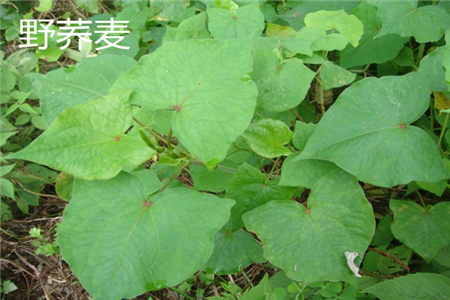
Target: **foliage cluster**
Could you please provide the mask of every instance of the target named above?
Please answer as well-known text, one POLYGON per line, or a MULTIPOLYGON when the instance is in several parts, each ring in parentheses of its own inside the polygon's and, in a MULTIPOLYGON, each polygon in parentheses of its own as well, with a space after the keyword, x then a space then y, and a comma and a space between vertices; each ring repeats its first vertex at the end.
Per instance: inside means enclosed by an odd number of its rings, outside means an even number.
MULTIPOLYGON (((270 267, 275 275, 264 277, 257 286, 245 291, 231 282, 222 284, 227 293, 210 299, 443 299, 450 295, 450 208, 449 197, 450 159, 450 4, 444 1, 250 1, 246 0, 196 1, 126 1, 102 2, 77 0, 90 14, 89 20, 128 20, 130 32, 122 41, 130 50, 111 49, 99 52, 92 42, 85 51, 60 50, 56 40, 50 40, 48 51, 21 50, 1 57, 2 186, 2 221, 12 217, 9 206, 15 203, 25 213, 38 201, 38 195, 46 185, 55 185, 57 195, 69 202, 57 233, 60 252, 80 281, 96 300, 131 298, 148 291, 170 287, 183 294, 190 285, 188 279, 198 271, 220 275, 241 272, 248 266, 257 263, 270 267), (41 61, 56 62, 70 58, 73 64, 41 71, 41 61)), ((17 43, 19 19, 37 16, 26 4, 9 3, 2 7, 2 28, 6 42, 17 43)), ((30 232, 45 255, 59 252, 37 229, 30 232)), ((54 2, 42 0, 36 10, 46 17, 54 2)), ((58 18, 70 17, 64 12, 58 18)))

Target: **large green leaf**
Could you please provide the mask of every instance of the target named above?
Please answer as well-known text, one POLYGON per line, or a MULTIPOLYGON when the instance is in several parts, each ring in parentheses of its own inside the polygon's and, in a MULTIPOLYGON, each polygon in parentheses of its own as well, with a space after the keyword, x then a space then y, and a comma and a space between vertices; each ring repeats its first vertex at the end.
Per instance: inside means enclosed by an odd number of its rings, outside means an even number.
POLYGON ((321 10, 307 15, 304 20, 306 27, 316 26, 324 30, 329 31, 338 31, 341 35, 345 36, 348 40, 354 47, 358 46, 359 42, 364 30, 362 22, 354 15, 348 15, 344 10, 334 11, 327 11, 321 10))
POLYGON ((254 67, 253 78, 258 87, 258 107, 263 110, 279 112, 285 111, 298 105, 303 101, 314 77, 315 73, 305 66, 302 61, 296 58, 280 61, 277 55, 271 51, 258 51, 253 51, 254 67))
POLYGON ((355 251, 362 255, 369 245, 374 233, 375 225, 372 208, 369 202, 365 199, 363 191, 354 177, 343 171, 337 171, 323 177, 316 183, 308 200, 308 208, 295 201, 272 201, 265 205, 245 214, 243 218, 247 229, 256 233, 263 243, 264 255, 270 262, 284 270, 289 278, 303 282, 351 280, 352 273, 346 264, 345 251, 355 251))
POLYGON ((244 213, 273 200, 286 200, 291 198, 296 189, 289 187, 282 187, 278 185, 278 180, 270 180, 265 174, 261 173, 258 169, 253 167, 246 163, 244 163, 239 168, 237 173, 233 177, 229 183, 226 192, 226 197, 232 199, 236 200, 236 205, 232 208, 230 221, 228 225, 233 231, 243 227, 243 222, 241 218, 244 213))
POLYGON ((43 76, 35 77, 41 85, 39 93, 42 111, 45 121, 49 124, 65 109, 90 100, 96 99, 107 94, 108 91, 117 78, 123 74, 135 64, 134 60, 127 56, 121 55, 101 55, 97 57, 88 58, 77 64, 74 70, 59 69, 51 72, 43 76))
POLYGON ((443 92, 447 91, 448 87, 445 76, 445 70, 443 64, 443 59, 445 52, 445 47, 439 47, 432 52, 425 56, 420 62, 420 66, 418 72, 427 76, 430 80, 430 89, 433 91, 439 91, 443 92))
POLYGON ((245 267, 254 263, 262 263, 266 261, 263 255, 262 247, 254 238, 250 233, 242 230, 238 230, 232 233, 227 230, 222 230, 216 234, 214 251, 210 258, 203 268, 207 271, 216 274, 228 274, 240 272, 245 267))
POLYGON ((413 299, 418 300, 423 300, 434 299, 432 300, 448 299, 448 295, 450 295, 450 279, 439 274, 417 273, 418 274, 413 274, 403 277, 396 278, 392 280, 384 281, 365 289, 363 292, 372 294, 376 296, 381 300, 409 300, 413 299))
POLYGON ((118 174, 124 165, 137 165, 144 162, 154 155, 155 151, 147 146, 141 137, 123 134, 131 126, 131 106, 128 100, 129 92, 117 92, 96 100, 90 101, 67 109, 57 117, 47 130, 25 149, 6 158, 25 159, 52 167, 83 179, 108 179, 118 174))
POLYGON ((221 199, 209 194, 203 194, 190 189, 182 188, 170 189, 149 198, 145 193, 142 185, 137 178, 123 172, 116 177, 107 181, 76 181, 71 202, 65 210, 58 240, 63 258, 68 262, 72 270, 87 290, 97 299, 111 300, 134 297, 148 290, 160 289, 165 286, 173 286, 184 280, 202 267, 213 251, 214 243, 214 235, 228 220, 230 207, 235 202, 227 199, 221 199))
POLYGON ((388 34, 381 37, 374 38, 378 33, 382 23, 376 15, 376 9, 366 1, 362 1, 352 14, 359 18, 363 22, 364 32, 358 46, 356 47, 349 45, 340 53, 340 63, 342 67, 348 68, 365 65, 371 63, 383 63, 395 58, 402 48, 404 43, 409 39, 407 38, 403 38, 395 34, 388 34))
POLYGON ((324 116, 303 152, 297 159, 319 159, 331 161, 348 172, 356 176, 359 180, 386 187, 408 183, 414 180, 429 182, 435 182, 448 177, 440 156, 437 146, 429 135, 420 129, 410 124, 418 119, 427 109, 429 105, 429 91, 427 77, 416 73, 412 73, 404 76, 376 78, 366 78, 346 89, 324 116))
POLYGON ((264 28, 264 16, 261 11, 258 3, 254 3, 237 8, 237 11, 231 11, 227 9, 215 7, 207 9, 208 21, 208 28, 212 35, 216 39, 228 39, 260 36, 264 28))
POLYGON ((290 154, 291 152, 285 145, 291 141, 293 133, 285 123, 279 120, 269 119, 264 119, 250 125, 248 129, 244 132, 243 136, 247 141, 252 150, 263 157, 272 158, 290 154))
POLYGON ((424 208, 413 202, 409 201, 395 200, 390 200, 390 207, 394 214, 394 221, 392 225, 392 231, 395 237, 423 257, 429 263, 439 250, 450 244, 450 218, 450 202, 443 202, 439 203, 430 208, 424 208))
POLYGON ((252 61, 250 53, 250 41, 246 40, 227 41, 205 40, 187 40, 179 42, 170 42, 166 43, 153 53, 142 58, 139 63, 115 83, 114 89, 132 89, 131 102, 147 107, 153 111, 162 110, 171 110, 175 112, 172 121, 173 130, 174 134, 192 154, 199 157, 208 167, 212 167, 220 161, 224 159, 231 144, 247 127, 252 119, 256 103, 256 88, 248 75, 252 69, 252 61))
POLYGON ((377 7, 377 14, 382 22, 382 27, 377 37, 383 36, 387 34, 398 34, 403 37, 408 37, 413 36, 418 43, 437 42, 443 35, 445 31, 450 28, 450 15, 444 8, 434 5, 429 5, 418 7, 418 0, 400 1, 378 0, 369 0, 371 4, 377 7))

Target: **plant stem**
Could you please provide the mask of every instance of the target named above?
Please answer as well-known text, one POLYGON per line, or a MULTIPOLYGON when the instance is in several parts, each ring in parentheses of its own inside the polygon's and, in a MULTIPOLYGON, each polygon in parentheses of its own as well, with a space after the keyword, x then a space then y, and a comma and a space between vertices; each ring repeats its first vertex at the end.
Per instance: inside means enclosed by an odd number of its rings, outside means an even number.
POLYGON ((434 115, 434 108, 431 102, 430 103, 430 128, 431 132, 434 132, 434 124, 435 120, 434 115))
POLYGON ((441 128, 441 132, 439 137, 438 142, 437 144, 440 149, 441 149, 441 145, 444 134, 447 126, 450 114, 450 113, 447 113, 446 116, 443 127, 441 128))
POLYGON ((393 255, 390 254, 384 251, 379 250, 374 248, 369 247, 368 250, 378 253, 382 255, 390 258, 400 265, 409 273, 410 273, 410 269, 409 266, 405 265, 402 261, 393 255))
POLYGON ((307 123, 298 113, 295 109, 290 109, 290 111, 294 114, 296 118, 300 120, 301 122, 306 123, 307 123))
POLYGON ((173 134, 172 128, 170 128, 167 138, 168 143, 167 144, 168 149, 169 153, 172 153, 173 152, 172 147, 172 132, 173 134))
POLYGON ((420 64, 421 59, 422 60, 425 48, 426 43, 421 43, 419 47, 418 53, 416 59, 415 66, 418 68, 420 64))
POLYGON ((241 271, 241 272, 244 277, 252 288, 254 287, 253 283, 252 282, 244 270, 241 271))
POLYGON ((168 287, 168 289, 173 291, 184 297, 189 300, 195 300, 195 299, 191 297, 177 289, 172 287, 168 287))
MULTIPOLYGON (((133 116, 133 120, 153 135, 158 139, 168 145, 168 149, 169 147, 169 141, 164 138, 160 135, 149 128, 144 124, 140 121, 134 117, 133 116)), ((171 146, 172 148, 177 150, 181 153, 190 158, 192 158, 192 155, 188 152, 180 148, 173 144, 171 144, 171 146)))
POLYGON ((275 162, 274 162, 272 167, 268 175, 268 179, 271 175, 272 177, 272 175, 276 168, 281 157, 282 156, 280 156, 276 158, 275 162))
POLYGON ((170 184, 179 174, 184 167, 185 167, 187 163, 183 161, 177 169, 165 183, 160 189, 157 193, 158 194, 164 191, 170 184))
POLYGON ((424 201, 420 193, 418 193, 420 192, 416 190, 416 192, 420 200, 423 207, 425 208, 426 206, 424 201))

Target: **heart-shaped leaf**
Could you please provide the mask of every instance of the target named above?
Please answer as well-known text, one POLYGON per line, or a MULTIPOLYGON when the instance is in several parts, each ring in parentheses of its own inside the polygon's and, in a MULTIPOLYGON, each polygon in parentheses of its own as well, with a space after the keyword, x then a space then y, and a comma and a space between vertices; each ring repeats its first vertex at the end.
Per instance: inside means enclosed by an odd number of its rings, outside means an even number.
POLYGON ((148 147, 139 136, 127 135, 123 133, 131 126, 131 106, 128 100, 129 92, 117 92, 96 100, 87 102, 67 109, 57 117, 47 130, 25 149, 21 151, 8 156, 7 158, 29 160, 58 169, 82 179, 108 179, 118 174, 124 165, 137 165, 143 163, 155 154, 154 150, 148 147))
POLYGON ((42 86, 39 93, 43 117, 48 125, 65 109, 87 101, 99 98, 107 94, 110 88, 117 78, 133 66, 135 62, 132 58, 122 55, 101 55, 97 57, 88 58, 77 64, 74 70, 68 71, 69 70, 60 69, 50 72, 43 76, 33 76, 42 86))
POLYGON ((198 157, 209 167, 213 167, 219 162, 224 159, 231 144, 247 127, 252 119, 256 103, 256 87, 248 75, 252 69, 252 59, 250 53, 250 40, 227 41, 205 40, 187 40, 179 42, 168 42, 149 55, 142 58, 138 64, 116 82, 114 89, 132 89, 131 102, 147 107, 153 111, 162 110, 171 110, 175 112, 172 121, 172 125, 174 134, 192 154, 198 157))
POLYGON ((450 202, 443 202, 439 203, 430 208, 424 208, 413 202, 409 201, 395 200, 390 200, 390 207, 394 214, 394 221, 391 227, 395 237, 420 255, 429 263, 439 250, 450 244, 450 238, 449 234, 450 230, 450 202))
POLYGON ((146 291, 159 289, 165 286, 174 286, 193 274, 202 267, 213 251, 215 233, 225 224, 229 217, 229 211, 234 201, 227 199, 221 199, 209 194, 200 193, 190 189, 183 188, 169 189, 148 199, 138 178, 123 172, 116 177, 107 181, 88 181, 76 180, 73 193, 73 197, 65 211, 60 229, 58 242, 61 248, 62 255, 85 288, 97 299, 113 300, 133 297, 146 291))
POLYGON ((348 267, 345 256, 345 251, 356 252, 362 255, 369 245, 374 233, 375 223, 372 208, 368 201, 364 198, 364 193, 355 178, 349 174, 339 170, 322 177, 313 188, 306 207, 294 201, 272 201, 267 204, 247 213, 243 217, 247 229, 256 233, 264 244, 264 255, 270 262, 284 270, 289 278, 304 282, 350 280, 353 274, 348 267))
POLYGON ((301 155, 296 159, 319 159, 331 161, 348 172, 356 176, 359 180, 380 186, 388 187, 400 184, 405 184, 415 180, 427 182, 436 182, 448 177, 436 144, 426 132, 410 124, 418 119, 427 109, 429 105, 429 91, 427 77, 416 73, 411 73, 405 76, 376 78, 367 78, 354 84, 343 92, 321 120, 301 155))

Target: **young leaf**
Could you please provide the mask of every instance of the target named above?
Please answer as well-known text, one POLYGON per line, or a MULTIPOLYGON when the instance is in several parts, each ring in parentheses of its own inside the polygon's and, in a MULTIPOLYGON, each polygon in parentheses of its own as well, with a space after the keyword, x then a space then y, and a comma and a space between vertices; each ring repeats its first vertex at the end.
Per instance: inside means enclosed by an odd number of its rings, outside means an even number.
POLYGON ((343 36, 345 36, 348 40, 354 47, 358 46, 359 41, 364 31, 362 22, 354 15, 348 15, 344 10, 334 11, 322 11, 324 10, 311 13, 306 16, 304 21, 307 27, 315 26, 320 28, 326 31, 335 31, 339 32, 343 36))
POLYGON ((131 106, 128 100, 129 92, 116 92, 94 101, 90 101, 67 109, 57 117, 47 130, 26 148, 19 152, 10 155, 6 158, 30 160, 65 172, 79 178, 88 180, 95 179, 108 179, 118 174, 124 165, 137 165, 144 162, 154 155, 155 151, 147 146, 140 137, 124 134, 131 124, 131 106))
POLYGON ((256 88, 248 75, 252 69, 252 63, 249 40, 230 40, 226 41, 206 40, 187 40, 179 42, 168 42, 149 55, 143 57, 138 64, 116 82, 113 88, 118 89, 133 89, 131 99, 133 103, 145 106, 154 111, 161 110, 174 110, 172 125, 174 134, 192 154, 199 157, 207 166, 211 168, 224 159, 231 144, 248 126, 252 118, 256 104, 256 88))
POLYGON ((303 159, 319 159, 331 161, 348 172, 356 176, 359 180, 380 186, 388 187, 417 180, 428 182, 436 182, 449 176, 443 165, 437 146, 428 134, 422 130, 410 124, 419 118, 427 109, 429 105, 429 91, 427 78, 420 74, 412 73, 404 76, 376 78, 367 78, 354 84, 343 92, 335 103, 324 116, 303 152, 296 160, 303 159))
POLYGON ((232 233, 225 229, 217 233, 215 239, 215 245, 213 253, 208 261, 203 268, 208 272, 212 272, 215 274, 230 274, 240 272, 245 267, 254 263, 262 263, 266 261, 263 255, 263 251, 261 246, 254 238, 251 234, 243 230, 239 230, 232 233))
POLYGON ((286 124, 279 120, 269 119, 264 119, 250 125, 248 129, 244 132, 243 136, 247 141, 252 150, 263 157, 272 158, 290 154, 291 152, 285 145, 291 141, 293 133, 286 124))
POLYGON ((413 36, 418 43, 435 42, 440 39, 445 31, 450 28, 450 14, 444 9, 436 5, 427 5, 418 7, 418 0, 402 1, 370 0, 369 3, 377 7, 377 14, 382 22, 382 27, 379 33, 376 37, 380 37, 389 34, 397 34, 403 37, 408 37, 413 36))
POLYGON ((101 55, 97 57, 88 58, 77 64, 75 70, 69 72, 63 69, 59 69, 42 76, 33 76, 42 86, 39 92, 41 104, 42 113, 48 125, 65 109, 90 100, 96 99, 107 94, 113 82, 135 64, 134 60, 126 56, 120 55, 101 55))
POLYGON ((381 300, 399 300, 422 299, 448 299, 448 295, 450 295, 450 279, 438 274, 422 273, 418 273, 390 280, 381 282, 363 290, 363 292, 373 294, 381 300))
POLYGON ((243 227, 243 222, 241 218, 244 213, 273 200, 286 200, 291 198, 296 189, 294 188, 278 186, 278 180, 268 180, 266 175, 262 173, 256 168, 253 167, 246 163, 243 163, 239 168, 237 173, 233 177, 229 183, 226 193, 226 197, 232 199, 236 200, 236 205, 232 208, 229 226, 233 231, 243 227))
POLYGON ((448 233, 450 230, 450 202, 441 202, 430 208, 424 208, 413 202, 409 201, 395 200, 390 200, 390 207, 394 214, 394 221, 392 224, 392 231, 395 237, 423 257, 429 263, 438 251, 450 244, 450 237, 448 233))
POLYGON ((235 12, 225 9, 216 7, 207 9, 208 21, 208 28, 212 35, 216 39, 232 39, 248 37, 255 37, 260 36, 265 27, 264 20, 264 16, 259 7, 258 3, 253 3, 238 8, 235 12))
POLYGON ((221 199, 209 194, 204 194, 185 188, 170 189, 149 199, 138 179, 129 174, 122 172, 116 177, 107 181, 88 181, 76 180, 72 199, 65 211, 59 233, 58 242, 61 248, 61 253, 83 285, 96 299, 117 300, 124 298, 132 298, 147 291, 175 285, 184 280, 200 269, 211 254, 214 246, 214 235, 225 223, 229 216, 229 211, 234 201, 227 199, 221 199))
POLYGON ((320 77, 324 90, 328 90, 346 85, 347 85, 354 81, 356 77, 356 73, 352 73, 341 67, 340 67, 329 61, 326 61, 322 66, 320 70, 320 77))
POLYGON ((273 264, 283 269, 288 277, 294 280, 306 282, 324 281, 351 280, 352 274, 347 265, 344 251, 354 251, 360 253, 364 253, 369 244, 374 233, 375 223, 372 209, 356 179, 351 175, 340 170, 324 176, 316 183, 308 200, 308 208, 294 201, 272 201, 267 204, 247 213, 243 217, 247 229, 256 233, 259 238, 263 241, 265 257, 273 264))
POLYGON ((293 58, 281 62, 275 53, 271 51, 253 51, 254 65, 254 80, 258 87, 259 92, 258 97, 258 107, 262 110, 280 112, 287 110, 296 106, 304 99, 314 77, 315 73, 305 66, 299 59, 293 58))

